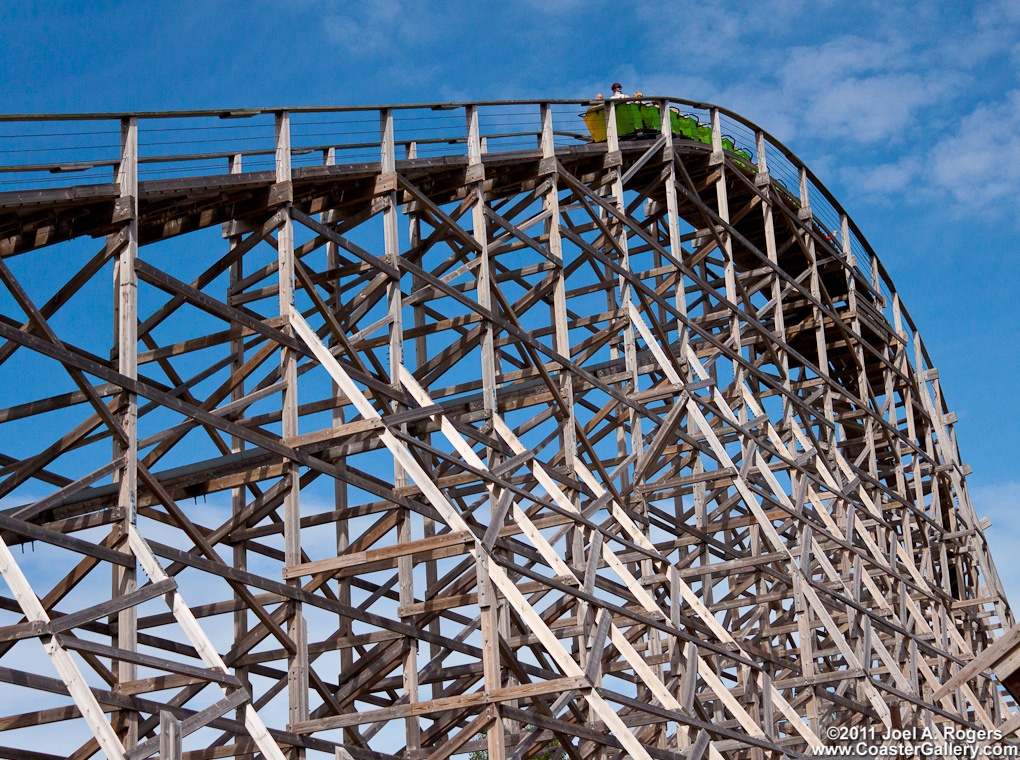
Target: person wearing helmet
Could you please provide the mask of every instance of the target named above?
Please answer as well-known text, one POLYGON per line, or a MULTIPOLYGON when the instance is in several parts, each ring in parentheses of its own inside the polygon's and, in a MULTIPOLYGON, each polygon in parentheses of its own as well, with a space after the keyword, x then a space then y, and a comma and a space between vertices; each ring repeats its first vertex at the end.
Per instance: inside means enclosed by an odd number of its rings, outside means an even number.
POLYGON ((622 85, 618 82, 612 84, 612 89, 613 93, 611 97, 615 99, 619 98, 623 98, 627 97, 622 91, 622 85))

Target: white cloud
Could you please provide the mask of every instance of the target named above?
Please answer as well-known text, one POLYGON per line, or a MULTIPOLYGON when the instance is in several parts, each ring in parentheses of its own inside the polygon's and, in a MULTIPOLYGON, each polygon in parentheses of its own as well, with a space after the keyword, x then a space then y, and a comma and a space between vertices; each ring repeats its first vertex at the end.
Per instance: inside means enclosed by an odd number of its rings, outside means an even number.
MULTIPOLYGON (((854 194, 878 200, 901 195, 906 202, 925 203, 937 208, 955 207, 957 213, 1015 213, 1020 195, 1020 89, 973 105, 980 83, 979 66, 998 65, 996 57, 1020 56, 1013 19, 1020 19, 1020 1, 1000 0, 992 8, 975 9, 973 16, 953 19, 957 29, 951 37, 927 33, 947 20, 943 11, 899 8, 880 9, 882 36, 869 36, 867 30, 837 35, 821 43, 774 47, 731 20, 739 15, 723 9, 691 16, 695 49, 686 54, 699 56, 700 44, 716 46, 716 59, 736 72, 724 78, 683 74, 641 80, 645 92, 685 93, 727 106, 762 126, 800 154, 814 153, 817 163, 848 167, 838 172, 854 194)), ((664 53, 675 52, 676 42, 665 42, 666 31, 688 14, 678 5, 657 28, 650 12, 642 16, 664 53)))
POLYGON ((1004 209, 1016 211, 1020 194, 1020 90, 1012 90, 1000 103, 983 103, 955 124, 955 128, 935 145, 930 156, 932 182, 966 206, 986 210, 1004 209))
MULTIPOLYGON (((721 39, 727 49, 729 63, 740 68, 740 75, 727 77, 728 85, 712 87, 707 81, 693 81, 702 86, 697 95, 739 111, 785 141, 803 137, 840 140, 868 144, 902 141, 904 131, 917 121, 919 113, 960 87, 960 77, 926 69, 927 51, 901 38, 881 40, 846 34, 819 45, 802 45, 776 51, 761 47, 758 40, 741 39, 742 26, 732 27, 711 17, 696 23, 705 27, 704 34, 693 35, 716 44, 721 39)), ((662 90, 675 92, 680 84, 693 84, 689 78, 674 77, 662 90)))
POLYGON ((554 15, 566 13, 585 12, 585 9, 593 5, 597 4, 598 0, 522 0, 522 4, 527 7, 530 11, 540 13, 544 15, 554 15))
POLYGON ((738 97, 754 90, 758 90, 757 105, 767 108, 771 118, 782 119, 791 124, 799 136, 846 140, 862 143, 881 143, 901 141, 905 130, 915 123, 921 110, 952 94, 961 85, 959 77, 927 69, 927 51, 902 39, 878 40, 846 35, 817 46, 802 46, 791 49, 775 70, 771 82, 766 79, 751 86, 744 84, 733 93, 738 97))
POLYGON ((1015 40, 1015 33, 1016 25, 1020 24, 1020 0, 996 0, 992 2, 987 2, 976 5, 974 15, 975 21, 979 28, 997 30, 1004 36, 1015 40))
POLYGON ((810 133, 828 137, 836 137, 864 143, 897 142, 904 140, 904 130, 913 124, 919 110, 936 102, 941 97, 944 86, 935 81, 937 77, 908 73, 886 75, 882 74, 860 77, 849 77, 822 83, 813 100, 809 100, 804 113, 804 125, 810 133))
POLYGON ((344 2, 326 3, 328 9, 323 18, 323 26, 329 40, 338 45, 338 52, 350 57, 391 50, 396 51, 409 44, 416 44, 435 39, 442 34, 444 25, 438 22, 441 18, 430 12, 430 5, 422 0, 374 0, 366 3, 348 3, 344 2))
POLYGON ((875 165, 848 167, 842 170, 840 174, 846 184, 853 186, 857 192, 868 195, 885 197, 905 193, 920 175, 923 167, 922 159, 913 155, 907 155, 894 162, 875 165))
POLYGON ((1013 526, 1015 516, 1020 510, 1020 482, 1016 481, 1003 482, 976 486, 969 489, 971 500, 979 517, 987 516, 997 525, 996 532, 1002 530, 1020 532, 1020 522, 1013 526), (1005 518, 1004 522, 1000 523, 1000 518, 1005 518))
POLYGON ((792 49, 785 58, 784 77, 791 81, 796 78, 809 88, 819 83, 830 82, 852 75, 872 71, 879 71, 903 68, 904 57, 910 47, 902 39, 883 41, 863 38, 855 35, 846 35, 816 46, 802 46, 792 49))
POLYGON ((696 8, 690 2, 671 2, 661 3, 651 2, 638 4, 632 11, 634 20, 642 26, 650 44, 655 44, 668 59, 679 62, 692 63, 696 62, 699 69, 726 59, 743 44, 741 37, 747 32, 746 20, 743 15, 722 3, 699 4, 696 8))
POLYGON ((893 162, 844 167, 840 172, 840 179, 858 195, 881 199, 900 195, 908 202, 928 203, 943 209, 951 208, 955 214, 977 213, 986 216, 1016 213, 1020 208, 1020 90, 1012 90, 1001 101, 979 104, 969 113, 948 118, 942 125, 930 124, 931 139, 922 140, 893 162))

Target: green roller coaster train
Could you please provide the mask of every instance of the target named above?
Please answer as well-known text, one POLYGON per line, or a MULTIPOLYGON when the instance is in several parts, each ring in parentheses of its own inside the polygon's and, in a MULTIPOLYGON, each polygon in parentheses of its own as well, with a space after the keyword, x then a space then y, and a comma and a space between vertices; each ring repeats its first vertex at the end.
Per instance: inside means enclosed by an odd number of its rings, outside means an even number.
MULTIPOLYGON (((660 107, 642 102, 621 102, 615 106, 617 128, 620 139, 633 139, 654 138, 661 134, 662 117, 660 107)), ((676 136, 708 144, 712 142, 711 126, 700 122, 696 116, 682 113, 676 107, 670 107, 669 114, 671 131, 676 136)), ((607 138, 606 113, 604 103, 591 106, 582 116, 594 142, 605 142, 607 138)), ((753 171, 752 156, 748 151, 736 147, 732 137, 723 134, 722 143, 724 149, 736 155, 733 162, 753 171)))

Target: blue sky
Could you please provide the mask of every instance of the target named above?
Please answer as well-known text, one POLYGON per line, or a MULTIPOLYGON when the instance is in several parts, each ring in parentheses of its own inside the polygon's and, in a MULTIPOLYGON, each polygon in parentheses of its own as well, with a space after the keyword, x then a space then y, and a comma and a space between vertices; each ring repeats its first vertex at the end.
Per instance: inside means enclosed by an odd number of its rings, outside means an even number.
POLYGON ((694 2, 544 0, 457 3, 319 0, 204 2, 28 2, 0 7, 4 38, 0 51, 0 108, 5 112, 97 111, 401 102, 499 98, 588 98, 619 79, 627 90, 716 102, 749 117, 781 139, 812 167, 856 220, 889 269, 940 370, 944 393, 960 420, 957 429, 963 455, 975 470, 970 482, 977 509, 996 523, 988 539, 1013 600, 1020 599, 1020 562, 1009 551, 1020 538, 1020 442, 1015 398, 1020 340, 1018 216, 1020 193, 1020 0, 978 3, 694 2))

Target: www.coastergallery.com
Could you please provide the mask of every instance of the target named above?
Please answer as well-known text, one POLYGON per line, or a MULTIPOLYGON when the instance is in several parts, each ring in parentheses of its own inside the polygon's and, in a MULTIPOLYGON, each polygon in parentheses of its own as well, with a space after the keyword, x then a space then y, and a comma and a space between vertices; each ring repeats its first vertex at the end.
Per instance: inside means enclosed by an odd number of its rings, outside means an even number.
POLYGON ((903 729, 892 729, 884 733, 879 733, 873 729, 831 727, 827 733, 830 744, 812 747, 813 755, 819 757, 873 758, 910 757, 922 758, 953 757, 974 760, 981 758, 1020 758, 1020 746, 1001 743, 1002 733, 995 730, 984 730, 944 728, 939 737, 929 728, 903 729))

